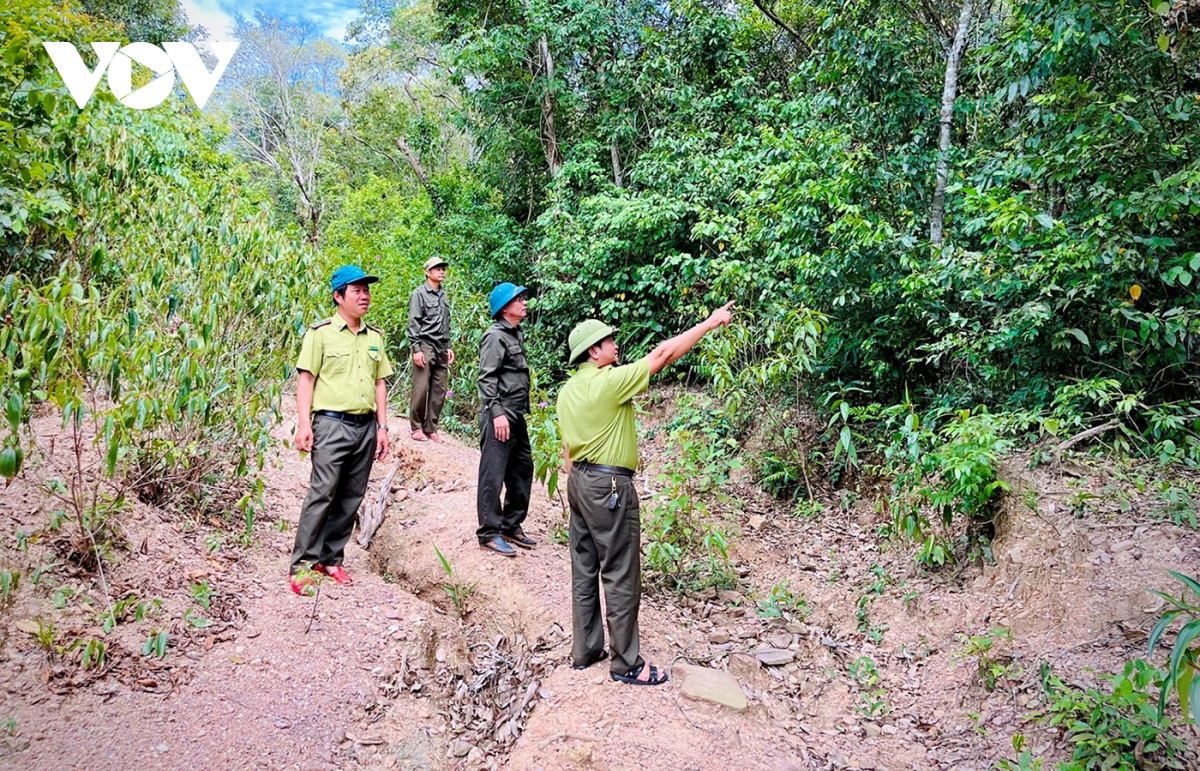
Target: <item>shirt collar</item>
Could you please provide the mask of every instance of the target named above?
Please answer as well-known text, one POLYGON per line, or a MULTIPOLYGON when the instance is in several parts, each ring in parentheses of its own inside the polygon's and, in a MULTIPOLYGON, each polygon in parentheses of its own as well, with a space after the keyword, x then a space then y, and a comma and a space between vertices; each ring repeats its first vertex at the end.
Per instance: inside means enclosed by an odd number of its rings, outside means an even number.
MULTIPOLYGON (((334 330, 339 332, 349 327, 348 323, 340 314, 335 312, 331 318, 331 322, 334 328, 334 330)), ((365 321, 360 320, 359 334, 365 332, 367 328, 365 321)))
POLYGON ((427 280, 423 286, 426 291, 430 293, 440 295, 443 291, 441 287, 434 289, 431 283, 427 280))

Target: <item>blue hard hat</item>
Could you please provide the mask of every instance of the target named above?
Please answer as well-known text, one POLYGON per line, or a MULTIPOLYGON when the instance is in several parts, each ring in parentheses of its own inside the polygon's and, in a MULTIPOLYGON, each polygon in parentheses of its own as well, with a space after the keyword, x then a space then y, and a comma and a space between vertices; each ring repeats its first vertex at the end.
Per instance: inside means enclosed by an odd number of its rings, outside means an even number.
POLYGON ((490 308, 491 316, 493 319, 499 314, 503 307, 516 298, 527 289, 523 286, 516 286, 511 283, 506 282, 498 285, 493 289, 489 295, 488 300, 490 308))
POLYGON ((379 281, 378 277, 366 274, 361 268, 355 265, 343 265, 334 271, 330 280, 331 291, 335 292, 349 284, 364 281, 369 284, 379 281))

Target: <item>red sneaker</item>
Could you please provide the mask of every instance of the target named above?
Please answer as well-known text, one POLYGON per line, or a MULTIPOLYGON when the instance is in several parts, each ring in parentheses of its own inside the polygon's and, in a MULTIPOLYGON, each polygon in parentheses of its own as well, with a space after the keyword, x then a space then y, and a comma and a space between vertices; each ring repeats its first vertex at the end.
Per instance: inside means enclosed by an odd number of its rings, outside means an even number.
POLYGON ((292 591, 301 596, 311 596, 313 593, 312 589, 313 581, 311 577, 301 577, 297 575, 290 575, 289 582, 292 591))
POLYGON ((340 565, 334 566, 327 566, 319 565, 314 569, 334 579, 339 585, 350 586, 354 584, 353 580, 345 570, 340 565))

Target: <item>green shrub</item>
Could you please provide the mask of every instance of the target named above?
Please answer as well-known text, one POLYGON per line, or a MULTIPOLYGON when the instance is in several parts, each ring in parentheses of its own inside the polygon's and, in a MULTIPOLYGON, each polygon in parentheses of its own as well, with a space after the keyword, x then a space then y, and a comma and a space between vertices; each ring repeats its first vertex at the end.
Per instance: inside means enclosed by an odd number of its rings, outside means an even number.
POLYGON ((1081 688, 1066 683, 1043 670, 1049 700, 1044 717, 1048 725, 1062 728, 1075 748, 1071 762, 1059 767, 1065 771, 1091 771, 1095 769, 1118 771, 1138 771, 1151 762, 1162 768, 1185 769, 1184 742, 1172 732, 1170 719, 1159 714, 1151 688, 1165 678, 1165 673, 1140 658, 1126 663, 1122 673, 1100 678, 1111 683, 1111 689, 1081 688))

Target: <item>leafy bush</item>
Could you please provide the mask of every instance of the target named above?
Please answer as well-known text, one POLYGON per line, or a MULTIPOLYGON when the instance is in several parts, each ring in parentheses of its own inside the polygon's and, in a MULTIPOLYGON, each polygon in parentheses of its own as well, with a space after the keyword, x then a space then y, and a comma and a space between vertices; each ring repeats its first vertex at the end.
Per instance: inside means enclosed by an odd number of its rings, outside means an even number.
MULTIPOLYGON (((310 255, 294 232, 279 229, 262 203, 245 197, 232 182, 231 159, 219 151, 220 138, 178 100, 149 112, 128 111, 102 88, 83 112, 76 108, 38 40, 107 39, 114 31, 91 17, 75 16, 41 0, 22 0, 0 11, 5 56, 0 64, 0 76, 15 98, 0 107, 0 121, 22 137, 0 149, 0 244, 7 273, 0 288, 0 352, 0 396, 9 419, 0 468, 11 479, 30 449, 29 420, 42 404, 55 408, 77 441, 94 442, 102 458, 99 474, 117 481, 109 503, 118 505, 126 489, 162 506, 185 499, 211 511, 248 510, 255 490, 243 478, 262 466, 285 383, 319 283, 310 255), (22 165, 36 206, 13 193, 8 174, 22 165)), ((93 541, 104 526, 89 456, 77 451, 70 487, 83 542, 93 541)))
POLYGON ((723 424, 708 421, 700 414, 686 408, 681 411, 668 438, 673 454, 657 481, 662 484, 643 522, 645 558, 643 564, 648 584, 684 591, 710 586, 734 587, 738 583, 729 563, 727 536, 719 519, 709 508, 709 500, 727 503, 729 499, 720 490, 732 471, 740 466, 740 461, 732 454, 737 442, 731 438, 719 439, 723 424), (698 423, 702 428, 691 427, 698 423))
POLYGON ((1185 769, 1184 742, 1172 732, 1170 719, 1159 715, 1150 687, 1163 679, 1165 674, 1142 659, 1126 662, 1122 673, 1100 678, 1111 683, 1111 690, 1106 692, 1095 688, 1081 688, 1070 685, 1044 671, 1049 702, 1044 716, 1049 726, 1062 726, 1075 749, 1072 762, 1059 767, 1066 771, 1090 771, 1094 769, 1121 771, 1135 771, 1151 761, 1162 768, 1185 769))
MULTIPOLYGON (((973 520, 990 520, 997 495, 1009 489, 1008 484, 997 478, 998 464, 1012 441, 1001 437, 1005 422, 985 410, 961 410, 937 433, 924 427, 916 412, 908 412, 885 450, 885 455, 897 471, 887 505, 891 515, 891 534, 921 543, 917 559, 927 565, 941 565, 954 557, 943 535, 934 531, 924 512, 929 507, 937 515, 943 528, 948 528, 958 515, 973 520)), ((893 409, 890 416, 894 420, 903 410, 893 409)))
POLYGON ((1200 717, 1200 677, 1195 677, 1200 668, 1200 645, 1196 642, 1200 635, 1200 580, 1171 571, 1167 571, 1185 587, 1178 598, 1164 592, 1152 591, 1173 607, 1164 612, 1153 628, 1148 640, 1149 652, 1153 655, 1156 645, 1170 626, 1177 620, 1182 620, 1184 624, 1177 634, 1158 700, 1158 716, 1163 715, 1169 691, 1174 687, 1185 720, 1190 718, 1195 721, 1200 717))

